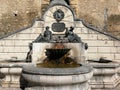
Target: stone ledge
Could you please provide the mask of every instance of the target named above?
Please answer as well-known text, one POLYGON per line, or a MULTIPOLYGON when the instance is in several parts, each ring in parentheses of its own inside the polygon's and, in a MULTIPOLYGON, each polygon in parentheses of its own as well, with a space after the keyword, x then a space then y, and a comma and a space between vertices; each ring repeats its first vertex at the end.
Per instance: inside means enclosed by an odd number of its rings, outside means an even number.
POLYGON ((0 87, 0 90, 23 90, 19 88, 6 88, 0 87))
POLYGON ((110 64, 106 63, 90 63, 90 65, 91 65, 95 68, 115 68, 120 66, 120 64, 116 63, 108 63, 110 64))
POLYGON ((112 89, 110 88, 115 88, 120 82, 120 78, 118 74, 118 72, 120 69, 120 65, 117 63, 90 63, 90 65, 92 65, 94 69, 93 70, 93 76, 91 80, 90 79, 90 84, 92 88, 99 89, 104 88, 104 89, 108 88, 112 89))
MULTIPOLYGON (((7 62, 2 62, 4 63, 0 62, 0 68, 22 68, 24 66, 29 64, 30 66, 31 64, 34 65, 31 63, 20 62, 12 61, 11 63, 6 61, 7 62)), ((23 61, 22 59, 21 61, 23 61)))
POLYGON ((9 90, 13 89, 12 90, 15 90, 11 87, 15 88, 15 87, 18 89, 14 89, 16 90, 19 90, 19 88, 21 84, 20 80, 21 78, 22 67, 25 65, 27 65, 31 63, 26 63, 20 62, 22 63, 18 62, 14 63, 16 62, 12 63, 14 62, 11 63, 3 61, 5 62, 3 63, 1 62, 0 66, 1 80, 1 86, 6 88, 10 88, 11 89, 7 89, 9 90))
POLYGON ((84 74, 92 71, 92 67, 83 65, 79 67, 73 68, 44 68, 40 67, 42 68, 37 67, 34 65, 30 66, 32 65, 27 65, 29 66, 23 66, 23 70, 24 74, 29 74, 30 73, 34 75, 37 75, 35 74, 40 75, 52 75, 50 74, 55 75, 57 76, 58 75, 73 75, 84 74))

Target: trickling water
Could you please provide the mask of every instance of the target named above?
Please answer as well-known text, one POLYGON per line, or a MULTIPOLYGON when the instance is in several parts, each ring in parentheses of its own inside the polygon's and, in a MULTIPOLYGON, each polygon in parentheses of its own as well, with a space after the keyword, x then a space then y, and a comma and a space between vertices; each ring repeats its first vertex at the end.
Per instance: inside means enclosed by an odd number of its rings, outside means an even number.
POLYGON ((69 68, 78 67, 81 65, 76 63, 78 62, 75 62, 75 60, 69 57, 69 51, 72 49, 68 48, 64 48, 66 47, 64 45, 60 43, 56 43, 53 47, 53 48, 46 49, 46 53, 45 51, 47 57, 48 58, 44 59, 43 63, 38 63, 37 65, 38 67, 53 68, 69 68))
POLYGON ((50 60, 45 59, 43 63, 39 63, 38 62, 37 67, 52 68, 71 68, 80 67, 81 65, 82 64, 77 64, 75 61, 70 58, 66 59, 68 60, 64 60, 64 59, 59 62, 60 63, 56 63, 56 61, 52 60, 48 61, 50 60))

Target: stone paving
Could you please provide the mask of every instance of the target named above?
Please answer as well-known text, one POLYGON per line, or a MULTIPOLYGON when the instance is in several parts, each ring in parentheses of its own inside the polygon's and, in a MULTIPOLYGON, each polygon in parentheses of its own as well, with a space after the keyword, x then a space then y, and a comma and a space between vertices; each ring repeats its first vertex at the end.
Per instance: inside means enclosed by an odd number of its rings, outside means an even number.
POLYGON ((120 83, 116 88, 112 89, 90 89, 93 90, 120 90, 120 83))
POLYGON ((4 88, 0 87, 0 90, 23 90, 19 88, 4 88))
MULTIPOLYGON (((0 87, 0 90, 23 90, 19 88, 4 88, 0 87)), ((120 84, 114 89, 90 89, 93 90, 120 90, 120 84)))

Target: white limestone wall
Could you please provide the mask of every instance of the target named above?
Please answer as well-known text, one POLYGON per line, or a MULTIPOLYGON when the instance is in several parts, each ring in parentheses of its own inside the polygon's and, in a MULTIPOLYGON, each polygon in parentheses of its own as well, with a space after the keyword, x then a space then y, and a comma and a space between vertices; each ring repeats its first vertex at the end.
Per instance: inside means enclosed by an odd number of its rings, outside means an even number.
POLYGON ((82 21, 76 21, 76 26, 74 27, 76 27, 74 31, 76 33, 80 36, 83 42, 88 43, 89 49, 88 47, 87 53, 88 51, 87 58, 89 59, 93 59, 97 60, 101 57, 106 57, 108 59, 120 62, 120 41, 114 39, 110 37, 103 34, 99 33, 96 31, 91 30, 85 27, 81 22, 82 21))
POLYGON ((37 36, 42 32, 43 32, 44 28, 43 29, 44 22, 42 21, 36 21, 33 26, 29 28, 13 34, 2 39, 0 39, 0 60, 8 60, 12 59, 19 60, 25 60, 26 58, 28 50, 29 52, 29 46, 28 48, 29 43, 30 43, 35 39, 36 39, 37 36))
MULTIPOLYGON (((89 49, 88 47, 88 51, 87 49, 88 54, 86 54, 88 59, 93 59, 97 60, 101 57, 106 57, 108 59, 113 60, 120 61, 120 41, 114 39, 110 37, 105 35, 89 29, 84 26, 81 21, 75 21, 75 28, 74 32, 78 34, 81 38, 83 42, 88 43, 89 49)), ((27 53, 29 50, 29 46, 28 48, 29 43, 30 43, 41 33, 43 33, 44 29, 44 21, 36 21, 33 26, 29 28, 16 33, 2 39, 0 39, 0 60, 7 60, 11 59, 24 60, 26 59, 27 53)))

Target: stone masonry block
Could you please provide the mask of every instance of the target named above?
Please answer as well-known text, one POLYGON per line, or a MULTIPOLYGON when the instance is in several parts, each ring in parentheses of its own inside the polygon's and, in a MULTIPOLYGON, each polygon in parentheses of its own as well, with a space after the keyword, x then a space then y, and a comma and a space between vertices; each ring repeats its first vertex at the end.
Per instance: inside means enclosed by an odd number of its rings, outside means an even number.
POLYGON ((8 76, 8 72, 5 76, 5 78, 1 81, 6 82, 7 82, 11 81, 10 73, 8 76))
POLYGON ((116 46, 115 48, 116 48, 117 53, 120 53, 120 46, 116 46))
POLYGON ((20 32, 18 33, 25 33, 23 34, 33 33, 32 30, 33 30, 31 26, 30 28, 27 28, 27 29, 20 32))
POLYGON ((13 83, 16 82, 20 83, 20 74, 18 75, 11 75, 11 80, 13 83))
POLYGON ((93 40, 95 41, 91 40, 84 40, 84 42, 88 43, 88 46, 104 46, 102 47, 107 46, 114 46, 114 41, 107 41, 95 40, 97 41, 93 40))
POLYGON ((82 30, 82 28, 75 28, 74 31, 74 33, 79 34, 81 34, 82 30))
POLYGON ((20 40, 22 39, 18 40, 14 40, 12 39, 10 40, 4 40, 5 45, 4 43, 5 46, 10 46, 23 45, 21 46, 26 45, 30 45, 28 44, 32 42, 32 40, 20 40))
POLYGON ((0 46, 0 52, 4 52, 4 50, 3 46, 0 46))
POLYGON ((88 40, 97 40, 97 34, 88 34, 87 37, 88 35, 88 40))
POLYGON ((83 26, 82 21, 75 21, 75 27, 80 28, 84 27, 84 24, 83 26))
POLYGON ((5 41, 4 40, 0 40, 0 46, 4 46, 5 45, 5 41))
POLYGON ((14 35, 11 35, 3 39, 3 40, 10 39, 15 39, 17 34, 12 34, 14 35))
POLYGON ((32 33, 34 34, 31 33, 29 34, 22 34, 24 33, 20 34, 22 33, 18 34, 17 33, 16 38, 12 39, 4 39, 7 40, 23 40, 23 39, 27 40, 31 40, 32 38, 32 40, 36 38, 39 34, 34 33, 36 34, 32 33))
POLYGON ((20 75, 22 70, 22 68, 10 68, 9 71, 9 73, 17 75, 20 75))
POLYGON ((114 41, 114 46, 120 46, 120 41, 114 41))
POLYGON ((80 37, 84 40, 84 39, 87 40, 97 40, 97 34, 79 34, 80 37))
POLYGON ((44 26, 44 21, 36 21, 33 25, 32 27, 36 28, 40 28, 44 26))
POLYGON ((88 29, 85 27, 82 28, 82 33, 85 34, 83 33, 88 33, 88 29))
POLYGON ((44 32, 45 28, 43 27, 41 28, 33 28, 33 32, 35 32, 30 34, 39 34, 44 32))
MULTIPOLYGON (((27 39, 31 39, 31 36, 30 38, 31 34, 16 34, 16 38, 12 39, 15 40, 17 40, 15 39, 19 40, 22 39, 20 40, 27 39)), ((10 39, 8 40, 13 40, 11 39, 10 39)))
POLYGON ((7 74, 9 72, 9 68, 0 68, 0 73, 4 73, 7 74))
POLYGON ((115 60, 114 55, 115 54, 111 54, 107 53, 109 54, 99 53, 88 53, 87 57, 88 55, 88 59, 97 60, 98 60, 102 57, 106 57, 104 58, 111 60, 115 60))
POLYGON ((11 39, 12 40, 3 40, 4 42, 4 46, 15 46, 15 40, 11 39))
POLYGON ((110 40, 110 37, 107 36, 102 34, 98 34, 98 40, 110 40))
POLYGON ((29 43, 33 42, 31 41, 33 40, 15 40, 15 45, 29 45, 29 43))
POLYGON ((1 67, 0 72, 6 75, 5 76, 2 80, 1 78, 1 86, 4 87, 10 87, 8 88, 12 87, 15 88, 16 87, 20 87, 20 77, 22 69, 23 68, 14 67, 11 67, 7 68, 2 68, 1 67))
POLYGON ((97 47, 88 47, 88 48, 87 52, 90 53, 97 53, 97 47))
POLYGON ((105 53, 116 53, 117 51, 115 47, 98 47, 98 52, 105 53))
POLYGON ((87 56, 88 60, 99 60, 99 58, 100 58, 98 54, 92 53, 88 53, 87 56))
POLYGON ((98 34, 98 32, 92 30, 88 28, 87 27, 88 31, 88 34, 98 34))
POLYGON ((80 36, 82 40, 86 39, 84 40, 88 39, 88 36, 87 35, 89 34, 78 34, 79 36, 79 38, 80 36))
POLYGON ((19 34, 29 34, 27 35, 32 34, 37 34, 43 31, 44 28, 43 27, 39 28, 35 27, 30 27, 32 28, 29 28, 18 33, 19 34))
POLYGON ((100 56, 98 57, 104 57, 109 60, 115 60, 114 55, 115 54, 109 54, 111 53, 106 54, 102 53, 97 54, 100 56))
POLYGON ((27 55, 27 53, 1 53, 0 61, 1 59, 2 61, 5 60, 9 60, 15 58, 13 59, 19 60, 23 60, 24 61, 26 59, 27 55))
POLYGON ((120 60, 120 52, 119 54, 115 54, 115 59, 120 60))

